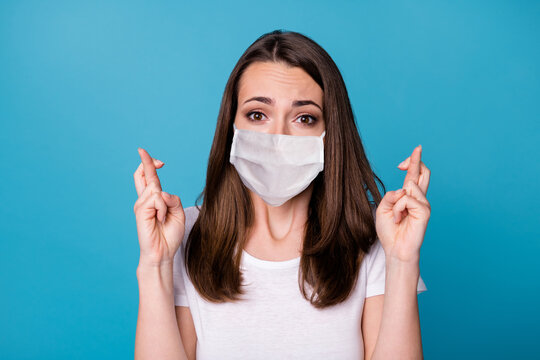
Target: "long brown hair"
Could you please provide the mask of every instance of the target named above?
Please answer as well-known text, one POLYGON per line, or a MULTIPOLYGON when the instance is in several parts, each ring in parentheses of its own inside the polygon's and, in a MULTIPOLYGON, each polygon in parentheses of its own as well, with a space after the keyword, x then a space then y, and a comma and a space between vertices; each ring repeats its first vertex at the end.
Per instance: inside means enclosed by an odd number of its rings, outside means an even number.
POLYGON ((249 193, 229 159, 233 133, 233 124, 237 108, 238 83, 245 69, 254 62, 261 61, 283 62, 305 70, 323 90, 323 115, 326 126, 324 157, 324 169, 315 179, 308 212, 298 280, 301 293, 315 307, 322 308, 340 303, 348 298, 356 283, 361 262, 376 238, 374 209, 382 199, 375 180, 381 184, 385 193, 384 185, 371 168, 364 151, 343 79, 336 65, 326 51, 311 39, 297 32, 275 30, 261 36, 243 53, 228 79, 223 95, 208 163, 205 189, 197 198, 196 205, 201 211, 187 239, 185 257, 186 269, 194 286, 201 296, 210 302, 220 302, 241 300, 243 278, 240 269, 241 252, 234 249, 243 249, 250 226, 254 223, 253 207, 249 193), (202 206, 197 205, 203 196, 202 206), (306 285, 310 286, 312 290, 306 290, 306 285))

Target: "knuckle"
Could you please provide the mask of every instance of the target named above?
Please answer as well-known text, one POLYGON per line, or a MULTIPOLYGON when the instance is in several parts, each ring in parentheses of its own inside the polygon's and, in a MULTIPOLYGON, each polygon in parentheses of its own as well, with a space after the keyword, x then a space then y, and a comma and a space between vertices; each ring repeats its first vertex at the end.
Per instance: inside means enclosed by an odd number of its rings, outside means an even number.
POLYGON ((152 187, 151 184, 146 184, 145 188, 144 189, 144 193, 147 194, 154 192, 152 187))
POLYGON ((153 194, 152 195, 154 199, 156 208, 161 208, 165 207, 166 208, 167 206, 165 202, 162 197, 161 193, 159 192, 157 192, 153 194))

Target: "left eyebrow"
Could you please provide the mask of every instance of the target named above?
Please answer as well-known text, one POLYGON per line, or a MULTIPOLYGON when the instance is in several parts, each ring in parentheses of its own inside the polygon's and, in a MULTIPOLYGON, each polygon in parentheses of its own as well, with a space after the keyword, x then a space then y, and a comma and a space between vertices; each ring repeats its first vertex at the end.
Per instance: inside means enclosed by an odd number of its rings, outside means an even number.
MULTIPOLYGON (((292 104, 293 107, 297 107, 307 105, 313 105, 317 107, 322 111, 322 108, 318 104, 311 100, 294 100, 292 104)), ((257 101, 262 102, 269 105, 274 104, 274 100, 267 97, 257 96, 249 99, 244 102, 244 104, 250 101, 257 101)))
POLYGON ((295 107, 307 105, 313 105, 317 107, 322 111, 322 108, 318 104, 311 100, 294 100, 292 106, 295 107))

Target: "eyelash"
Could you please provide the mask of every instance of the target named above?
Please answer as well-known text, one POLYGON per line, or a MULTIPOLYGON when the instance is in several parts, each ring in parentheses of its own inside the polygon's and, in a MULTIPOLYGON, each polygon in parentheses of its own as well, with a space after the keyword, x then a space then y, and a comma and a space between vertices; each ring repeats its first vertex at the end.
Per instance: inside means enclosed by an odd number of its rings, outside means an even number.
MULTIPOLYGON (((301 117, 310 117, 312 120, 312 122, 308 124, 299 122, 301 125, 306 126, 314 126, 318 119, 314 116, 309 114, 300 114, 297 119, 301 117)), ((257 122, 262 120, 255 120, 250 117, 252 115, 257 113, 266 116, 265 114, 259 111, 251 111, 246 114, 247 119, 253 122, 257 122)))

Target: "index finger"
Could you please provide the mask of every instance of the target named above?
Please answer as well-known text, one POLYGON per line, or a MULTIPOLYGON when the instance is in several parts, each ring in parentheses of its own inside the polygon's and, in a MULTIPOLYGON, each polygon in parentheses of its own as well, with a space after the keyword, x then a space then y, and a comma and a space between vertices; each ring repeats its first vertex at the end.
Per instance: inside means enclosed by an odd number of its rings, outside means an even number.
POLYGON ((147 152, 147 151, 142 148, 138 148, 139 153, 143 164, 143 168, 147 185, 153 182, 155 182, 160 190, 162 189, 153 161, 151 157, 147 152))
POLYGON ((418 145, 413 151, 413 152, 410 159, 410 163, 408 169, 407 174, 404 181, 404 184, 406 184, 408 180, 412 180, 417 184, 418 184, 420 175, 421 151, 422 150, 421 145, 418 145))

